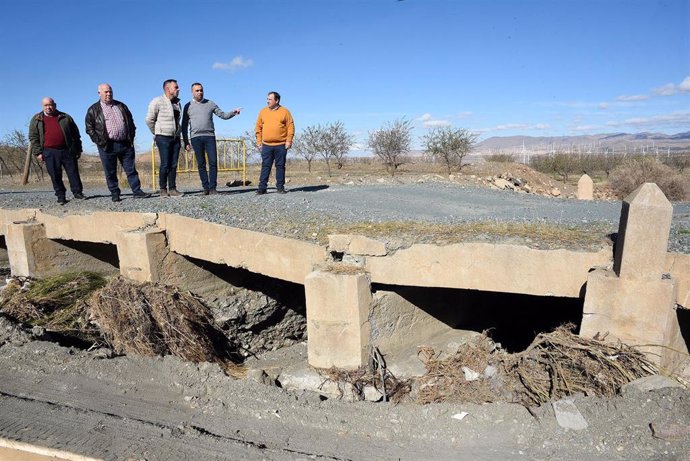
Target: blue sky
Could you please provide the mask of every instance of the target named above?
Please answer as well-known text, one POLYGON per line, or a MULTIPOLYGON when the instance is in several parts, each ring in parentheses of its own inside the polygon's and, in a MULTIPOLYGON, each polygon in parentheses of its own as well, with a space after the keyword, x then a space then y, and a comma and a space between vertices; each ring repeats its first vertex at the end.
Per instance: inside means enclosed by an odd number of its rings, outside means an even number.
MULTIPOLYGON (((690 130, 690 0, 525 1, 411 0, 231 1, 127 0, 8 0, 2 4, 3 24, 0 30, 0 138, 15 129, 25 129, 31 116, 39 110, 42 96, 53 96, 60 109, 73 115, 82 130, 86 108, 97 100, 97 84, 109 81, 116 96, 132 109, 138 129, 137 146, 144 149, 152 140, 144 121, 148 101, 162 93, 162 80, 175 77, 180 84, 183 103, 191 99, 190 84, 201 81, 208 96, 224 110, 243 107, 243 114, 228 121, 216 120, 217 135, 236 136, 252 128, 269 90, 277 90, 295 118, 298 132, 307 125, 341 121, 363 146, 369 132, 402 117, 413 121, 415 136, 423 136, 430 127, 446 125, 474 130, 483 138, 514 135, 552 136, 618 132, 658 131, 670 134, 690 130)), ((85 143, 86 151, 96 151, 90 141, 85 143)))

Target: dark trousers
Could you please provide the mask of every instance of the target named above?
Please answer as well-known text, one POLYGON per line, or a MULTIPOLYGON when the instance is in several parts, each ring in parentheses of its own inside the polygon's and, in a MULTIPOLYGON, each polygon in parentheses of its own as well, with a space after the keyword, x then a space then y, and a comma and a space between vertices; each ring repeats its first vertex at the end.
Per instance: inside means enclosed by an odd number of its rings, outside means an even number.
POLYGON ((261 153, 262 159, 262 164, 258 189, 264 191, 267 189, 268 180, 270 176, 272 165, 275 164, 276 176, 276 186, 278 190, 284 189, 285 181, 285 169, 287 150, 284 144, 273 146, 263 144, 261 153))
POLYGON ((122 142, 112 141, 105 149, 98 147, 99 154, 104 171, 108 189, 112 195, 120 195, 121 191, 119 187, 117 175, 117 163, 120 162, 127 176, 128 182, 133 192, 137 192, 141 190, 141 186, 138 173, 135 167, 135 150, 128 142, 122 142))
POLYGON ((179 157, 180 145, 181 145, 179 136, 175 137, 170 136, 156 135, 155 141, 159 151, 160 162, 159 175, 159 183, 161 189, 176 189, 176 174, 179 157))
POLYGON ((55 194, 59 198, 65 198, 66 189, 62 179, 62 171, 64 167, 70 184, 70 189, 73 194, 82 193, 83 187, 80 177, 78 168, 77 159, 66 149, 44 149, 42 154, 46 165, 47 170, 52 182, 55 194))
POLYGON ((217 153, 216 140, 215 136, 198 136, 191 138, 191 144, 193 148, 197 162, 198 170, 203 189, 206 191, 217 188, 217 153), (206 156, 208 156, 208 174, 206 168, 206 156))

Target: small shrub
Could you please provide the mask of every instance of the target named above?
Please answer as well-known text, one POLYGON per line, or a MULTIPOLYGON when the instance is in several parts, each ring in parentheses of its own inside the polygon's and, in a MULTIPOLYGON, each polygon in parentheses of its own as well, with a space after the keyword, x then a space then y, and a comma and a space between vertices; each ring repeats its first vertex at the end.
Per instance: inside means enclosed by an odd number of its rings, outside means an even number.
POLYGON ((684 152, 686 153, 678 153, 666 156, 661 158, 662 162, 670 167, 675 169, 682 173, 685 169, 690 169, 690 153, 684 152))
POLYGON ((486 157, 486 161, 494 162, 511 163, 515 162, 515 156, 512 154, 500 153, 498 154, 492 154, 486 157))
POLYGON ((638 187, 646 182, 652 182, 657 184, 669 200, 687 200, 690 196, 690 188, 687 180, 675 170, 652 157, 640 157, 625 160, 617 167, 612 172, 610 176, 610 184, 619 197, 623 198, 632 192, 638 187))

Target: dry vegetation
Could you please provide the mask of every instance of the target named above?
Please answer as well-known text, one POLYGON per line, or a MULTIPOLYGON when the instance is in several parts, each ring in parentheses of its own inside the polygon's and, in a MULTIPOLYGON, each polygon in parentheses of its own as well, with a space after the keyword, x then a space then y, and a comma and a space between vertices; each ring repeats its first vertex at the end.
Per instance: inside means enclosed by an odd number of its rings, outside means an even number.
POLYGON ((229 374, 236 375, 240 370, 233 364, 241 360, 235 345, 230 344, 221 330, 216 327, 210 310, 198 297, 171 287, 151 283, 139 285, 117 277, 108 281, 98 274, 82 272, 64 274, 39 280, 25 280, 11 279, 11 284, 0 292, 0 312, 24 323, 44 328, 47 332, 80 339, 93 344, 105 343, 117 354, 130 354, 147 356, 164 355, 173 355, 192 362, 218 362, 229 374))
POLYGON ((623 385, 638 378, 654 374, 658 371, 641 351, 620 343, 608 343, 594 339, 583 338, 571 332, 573 325, 565 325, 552 332, 539 334, 525 351, 511 354, 499 348, 486 333, 459 347, 457 352, 446 358, 440 360, 433 349, 428 347, 420 348, 419 355, 427 370, 425 375, 405 381, 398 380, 384 368, 377 366, 351 371, 331 369, 324 372, 325 379, 338 383, 342 394, 350 392, 354 399, 364 399, 364 391, 367 386, 376 388, 386 399, 398 402, 410 399, 422 404, 437 402, 475 403, 504 402, 519 403, 527 407, 536 406, 581 392, 586 395, 611 397, 618 393, 623 385))

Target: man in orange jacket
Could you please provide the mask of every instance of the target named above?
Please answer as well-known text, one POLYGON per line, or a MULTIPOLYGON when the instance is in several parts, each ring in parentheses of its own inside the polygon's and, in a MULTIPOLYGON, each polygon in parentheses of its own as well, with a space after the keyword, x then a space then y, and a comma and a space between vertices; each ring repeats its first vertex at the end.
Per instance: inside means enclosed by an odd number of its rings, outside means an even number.
POLYGON ((286 193, 285 186, 285 167, 287 151, 292 145, 295 132, 294 121, 289 111, 280 104, 280 94, 272 90, 267 97, 267 107, 261 110, 256 121, 255 130, 257 145, 261 151, 262 165, 257 195, 266 194, 267 185, 273 163, 275 164, 276 174, 276 184, 277 192, 281 194, 286 193))

